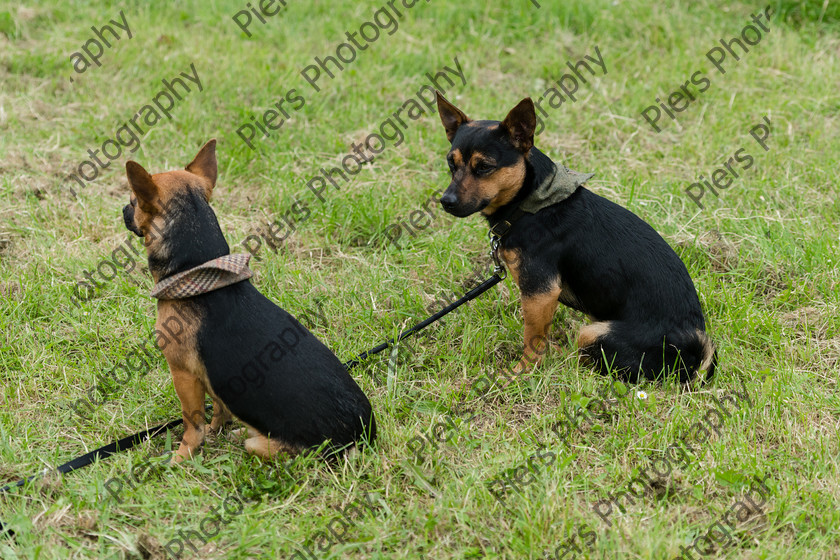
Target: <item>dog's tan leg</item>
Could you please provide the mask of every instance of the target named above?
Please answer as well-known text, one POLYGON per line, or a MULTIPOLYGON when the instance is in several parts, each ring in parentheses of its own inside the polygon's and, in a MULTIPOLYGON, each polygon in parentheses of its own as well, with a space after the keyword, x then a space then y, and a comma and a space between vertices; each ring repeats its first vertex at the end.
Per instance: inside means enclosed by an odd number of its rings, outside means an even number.
POLYGON ((247 438, 258 436, 259 432, 251 426, 243 422, 244 426, 243 428, 238 428, 230 432, 235 436, 239 437, 240 436, 247 438))
POLYGON ((245 448, 247 452, 258 456, 264 459, 273 459, 278 453, 282 451, 291 455, 297 454, 298 450, 286 444, 275 439, 271 439, 261 434, 250 438, 245 441, 245 448))
POLYGON ((580 329, 577 344, 580 349, 584 349, 596 343, 599 338, 609 333, 611 325, 609 322, 596 322, 585 326, 580 329))
POLYGON ((523 356, 514 371, 519 374, 524 370, 539 364, 546 353, 548 348, 548 331, 555 312, 559 304, 558 298, 562 289, 555 285, 547 292, 522 297, 522 306, 524 321, 524 351, 523 356))
POLYGON ((514 282, 521 289, 519 282, 520 278, 520 266, 522 261, 521 256, 521 251, 517 249, 503 249, 499 248, 499 256, 504 262, 510 272, 514 282))
POLYGON ((232 414, 225 404, 217 397, 213 394, 213 414, 211 422, 207 429, 209 433, 218 434, 232 419, 232 414))
POLYGON ((611 322, 595 322, 585 326, 580 329, 577 343, 579 349, 581 362, 588 365, 592 365, 600 356, 600 350, 596 350, 594 347, 597 343, 599 339, 609 333, 611 326, 611 322))
POLYGON ((205 388, 203 381, 197 376, 188 370, 179 368, 171 368, 174 387, 181 403, 185 429, 183 438, 175 457, 175 462, 180 462, 193 456, 204 440, 205 434, 205 408, 204 404, 205 388))

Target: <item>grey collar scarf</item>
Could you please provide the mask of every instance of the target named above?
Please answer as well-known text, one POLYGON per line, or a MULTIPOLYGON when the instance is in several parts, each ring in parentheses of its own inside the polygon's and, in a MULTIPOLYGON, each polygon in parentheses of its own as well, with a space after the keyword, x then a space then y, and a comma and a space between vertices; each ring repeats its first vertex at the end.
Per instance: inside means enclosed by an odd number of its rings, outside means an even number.
POLYGON ((580 186, 590 179, 595 173, 582 173, 569 170, 566 166, 555 164, 554 174, 547 178, 519 205, 519 209, 527 213, 534 214, 547 207, 558 203, 567 198, 580 186))

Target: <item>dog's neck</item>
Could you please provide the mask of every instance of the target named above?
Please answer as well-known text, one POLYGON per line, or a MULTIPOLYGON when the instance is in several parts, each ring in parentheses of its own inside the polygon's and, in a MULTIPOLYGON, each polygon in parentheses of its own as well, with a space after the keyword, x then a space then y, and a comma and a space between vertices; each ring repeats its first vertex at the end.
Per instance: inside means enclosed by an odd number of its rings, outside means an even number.
POLYGON ((526 174, 521 187, 513 199, 507 204, 486 217, 491 229, 497 224, 510 219, 516 214, 519 207, 544 181, 551 178, 555 171, 555 163, 546 155, 535 147, 532 147, 528 155, 525 159, 526 174))
POLYGON ((195 267, 222 256, 230 254, 230 250, 219 225, 215 213, 201 194, 196 191, 188 191, 176 209, 172 211, 174 215, 167 214, 163 235, 163 242, 155 253, 148 256, 149 269, 156 283, 171 276, 195 267))

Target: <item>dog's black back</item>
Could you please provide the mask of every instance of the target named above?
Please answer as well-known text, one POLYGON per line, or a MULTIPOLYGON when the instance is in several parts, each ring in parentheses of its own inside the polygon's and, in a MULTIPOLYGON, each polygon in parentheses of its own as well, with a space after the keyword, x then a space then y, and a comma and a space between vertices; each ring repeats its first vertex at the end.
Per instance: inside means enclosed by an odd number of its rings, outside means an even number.
POLYGON ((375 422, 369 401, 336 356, 295 318, 269 300, 247 280, 195 298, 195 304, 204 310, 204 319, 197 336, 200 353, 204 357, 208 378, 215 392, 237 417, 269 436, 275 436, 292 445, 309 448, 316 447, 329 438, 332 449, 344 448, 364 437, 372 441, 375 436, 375 422))

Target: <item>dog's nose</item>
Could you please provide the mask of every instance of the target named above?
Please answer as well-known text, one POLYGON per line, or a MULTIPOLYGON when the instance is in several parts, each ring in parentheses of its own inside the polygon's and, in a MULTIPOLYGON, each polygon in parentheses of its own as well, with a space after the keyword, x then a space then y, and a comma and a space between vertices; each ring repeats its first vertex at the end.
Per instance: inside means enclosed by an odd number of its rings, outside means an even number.
POLYGON ((457 200, 456 196, 452 193, 446 193, 441 197, 440 201, 444 209, 448 210, 452 209, 456 206, 457 200))
POLYGON ((140 237, 145 237, 141 230, 134 224, 134 208, 130 205, 126 205, 123 210, 123 215, 125 227, 136 235, 140 237))

